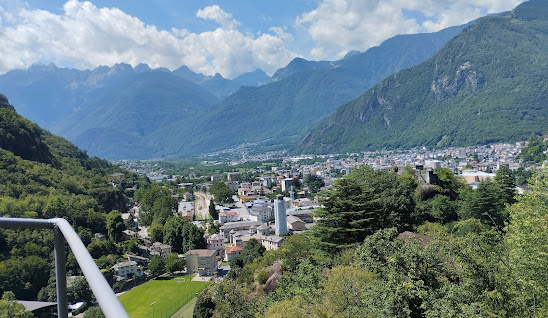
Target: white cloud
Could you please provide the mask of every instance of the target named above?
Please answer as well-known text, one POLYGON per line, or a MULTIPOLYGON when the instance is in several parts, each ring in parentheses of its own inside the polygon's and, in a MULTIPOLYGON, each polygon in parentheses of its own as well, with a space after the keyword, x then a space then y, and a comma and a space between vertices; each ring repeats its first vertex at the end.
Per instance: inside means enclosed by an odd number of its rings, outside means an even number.
POLYGON ((284 40, 291 41, 293 40, 293 35, 287 32, 286 33, 287 28, 275 27, 270 27, 269 30, 275 33, 277 37, 278 37, 284 40))
POLYGON ((224 11, 217 5, 213 5, 204 8, 197 11, 196 16, 203 19, 213 20, 220 24, 224 28, 233 29, 240 25, 238 21, 232 18, 232 15, 224 11))
POLYGON ((296 26, 304 28, 316 43, 316 47, 312 51, 316 58, 325 59, 341 58, 347 52, 351 50, 358 50, 363 51, 373 46, 378 45, 384 40, 398 34, 406 34, 420 32, 433 32, 450 26, 462 24, 486 14, 510 10, 524 0, 322 0, 316 9, 303 14, 296 19, 296 26), (417 11, 426 17, 426 21, 419 21, 411 16, 406 15, 406 11, 417 11))
POLYGON ((137 18, 129 15, 116 8, 98 8, 91 3, 69 0, 64 4, 64 14, 56 14, 46 11, 21 8, 9 14, 13 21, 8 25, 3 23, 8 17, 8 13, 0 9, 0 73, 17 68, 25 68, 36 62, 53 62, 61 66, 72 66, 82 69, 125 62, 134 65, 145 63, 154 68, 159 67, 176 68, 182 65, 186 65, 193 70, 209 74, 219 73, 228 78, 260 68, 269 74, 287 64, 296 54, 287 49, 283 37, 276 35, 265 34, 258 36, 242 33, 234 28, 239 23, 227 13, 215 6, 203 8, 196 14, 202 18, 212 19, 224 26, 215 30, 201 33, 193 33, 184 29, 158 30, 155 26, 147 25, 137 18))
POLYGON ((297 30, 271 26, 267 32, 242 32, 237 29, 242 24, 217 5, 207 6, 195 12, 197 18, 215 21, 221 27, 206 32, 196 33, 183 29, 160 30, 116 8, 98 8, 88 1, 68 0, 63 7, 64 13, 56 14, 42 10, 32 10, 26 5, 14 6, 0 3, 0 73, 17 68, 25 68, 36 62, 53 62, 61 66, 77 67, 81 69, 124 62, 134 65, 146 63, 153 67, 166 67, 172 69, 185 65, 195 71, 207 74, 219 73, 228 78, 259 68, 270 74, 289 63, 294 57, 302 55, 307 59, 330 60, 341 58, 350 50, 363 51, 396 34, 435 31, 449 26, 463 23, 486 14, 512 9, 524 0, 321 0, 317 8, 296 18, 297 30), (300 55, 287 48, 289 41, 292 47, 299 47, 300 55), (408 12, 420 12, 420 17, 413 18, 408 12))

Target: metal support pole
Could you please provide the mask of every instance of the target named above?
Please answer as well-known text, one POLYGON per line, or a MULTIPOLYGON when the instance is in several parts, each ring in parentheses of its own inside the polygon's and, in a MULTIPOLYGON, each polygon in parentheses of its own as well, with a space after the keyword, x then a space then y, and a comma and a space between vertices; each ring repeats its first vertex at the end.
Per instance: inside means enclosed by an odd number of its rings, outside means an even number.
POLYGON ((59 228, 56 225, 54 228, 54 242, 55 260, 56 282, 57 299, 58 315, 59 318, 68 318, 68 302, 67 293, 66 274, 65 241, 64 237, 59 228))
POLYGON ((86 279, 106 318, 129 318, 125 310, 119 301, 108 283, 83 244, 78 235, 67 221, 61 218, 47 219, 36 219, 8 218, 0 217, 0 228, 20 228, 43 229, 54 229, 54 238, 57 292, 58 306, 58 317, 65 318, 68 316, 68 304, 66 292, 65 245, 65 241, 69 245, 86 279))

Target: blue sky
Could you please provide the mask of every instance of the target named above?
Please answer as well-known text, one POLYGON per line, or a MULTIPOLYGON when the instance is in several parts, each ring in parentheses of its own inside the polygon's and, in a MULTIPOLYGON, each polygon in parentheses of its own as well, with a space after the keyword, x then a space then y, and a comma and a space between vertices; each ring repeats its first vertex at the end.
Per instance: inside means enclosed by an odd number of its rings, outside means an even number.
MULTIPOLYGON (((236 0, 214 1, 210 0, 200 1, 178 0, 149 0, 145 1, 111 0, 103 0, 99 1, 91 1, 96 7, 116 7, 130 15, 137 17, 144 22, 165 30, 169 30, 173 27, 178 28, 185 28, 195 32, 203 32, 215 27, 215 23, 197 19, 195 14, 198 10, 208 6, 219 5, 223 10, 232 14, 234 18, 242 22, 243 28, 253 32, 266 30, 273 25, 291 25, 300 13, 314 10, 321 1, 315 0, 307 0, 303 1, 287 0, 265 1, 236 0)), ((59 14, 63 14, 63 6, 67 0, 27 0, 28 7, 46 10, 59 14)))
POLYGON ((0 0, 0 73, 28 67, 34 63, 55 63, 59 66, 83 69, 124 62, 134 65, 146 63, 153 67, 166 67, 172 70, 184 64, 194 71, 208 74, 221 73, 227 79, 260 68, 270 74, 296 57, 302 57, 311 60, 338 60, 351 50, 364 51, 395 35, 437 31, 443 28, 464 23, 487 14, 510 10, 524 0, 279 0, 275 1, 259 0, 207 0, 203 1, 175 0, 124 1, 118 0, 93 0, 89 2, 74 0, 0 0))

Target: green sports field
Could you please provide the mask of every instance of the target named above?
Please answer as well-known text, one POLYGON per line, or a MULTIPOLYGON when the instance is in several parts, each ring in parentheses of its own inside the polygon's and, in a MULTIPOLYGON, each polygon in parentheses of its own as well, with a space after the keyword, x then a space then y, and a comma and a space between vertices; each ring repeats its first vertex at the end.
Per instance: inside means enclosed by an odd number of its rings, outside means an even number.
POLYGON ((152 280, 125 293, 118 298, 131 318, 165 318, 169 317, 176 312, 187 303, 198 293, 210 283, 208 282, 191 282, 193 275, 181 276, 169 277, 159 280, 152 280))

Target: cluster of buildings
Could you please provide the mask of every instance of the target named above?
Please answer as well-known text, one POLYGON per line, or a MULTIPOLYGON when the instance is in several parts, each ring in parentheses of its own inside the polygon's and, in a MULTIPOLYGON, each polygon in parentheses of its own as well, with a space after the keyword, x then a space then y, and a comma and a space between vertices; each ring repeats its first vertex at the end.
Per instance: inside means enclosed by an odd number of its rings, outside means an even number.
MULTIPOLYGON (((209 181, 201 184, 179 183, 177 187, 190 189, 179 201, 178 214, 191 222, 198 210, 206 211, 210 196, 198 190, 208 189, 213 182, 221 180, 231 188, 238 202, 230 206, 218 206, 220 229, 219 233, 206 237, 207 249, 189 251, 186 255, 188 272, 209 276, 216 270, 219 259, 229 261, 240 254, 245 246, 251 239, 255 239, 267 249, 278 249, 283 244, 285 235, 309 229, 314 223, 313 210, 319 207, 318 202, 310 198, 306 188, 296 191, 292 186, 295 180, 301 180, 308 174, 321 177, 327 188, 334 180, 350 172, 357 167, 367 165, 377 170, 400 169, 409 166, 418 170, 426 183, 430 183, 430 179, 436 177, 434 171, 438 168, 447 168, 464 178, 470 185, 474 186, 488 178, 494 178, 496 170, 503 166, 517 170, 522 164, 516 157, 526 145, 525 141, 512 144, 498 144, 470 147, 454 147, 441 150, 416 149, 401 151, 378 151, 338 155, 283 157, 283 161, 275 166, 261 166, 249 171, 258 177, 252 182, 243 181, 241 172, 231 172, 209 176, 209 181), (267 199, 267 194, 281 192, 289 193, 288 197, 279 196, 274 200, 267 199)), ((171 176, 166 176, 156 164, 123 162, 123 167, 145 175, 154 180, 160 180, 171 176)), ((134 266, 138 259, 133 258, 115 268, 122 275, 138 271, 134 266)), ((124 221, 129 225, 134 224, 133 214, 124 215, 124 221)), ((281 153, 269 153, 264 160, 279 159, 281 153)), ((151 250, 148 254, 144 252, 142 258, 156 253, 165 254, 151 250)), ((113 176, 113 180, 123 178, 119 175, 113 176)), ((187 177, 194 179, 198 176, 194 174, 187 177)))
POLYGON ((214 234, 207 237, 207 249, 196 250, 192 250, 186 253, 187 273, 197 273, 201 276, 210 276, 217 268, 218 263, 217 258, 221 258, 225 261, 230 261, 241 254, 245 246, 250 240, 254 239, 268 250, 279 249, 285 239, 284 236, 288 234, 286 209, 284 200, 279 197, 274 202, 274 212, 275 216, 274 225, 274 235, 272 232, 272 226, 267 223, 252 221, 248 221, 226 222, 221 226, 219 234, 214 234))
POLYGON ((120 262, 112 266, 113 273, 118 280, 125 279, 132 277, 141 277, 144 273, 143 268, 146 267, 152 258, 157 255, 165 259, 172 253, 172 246, 158 242, 147 245, 139 245, 137 254, 127 252, 127 261, 120 262))

